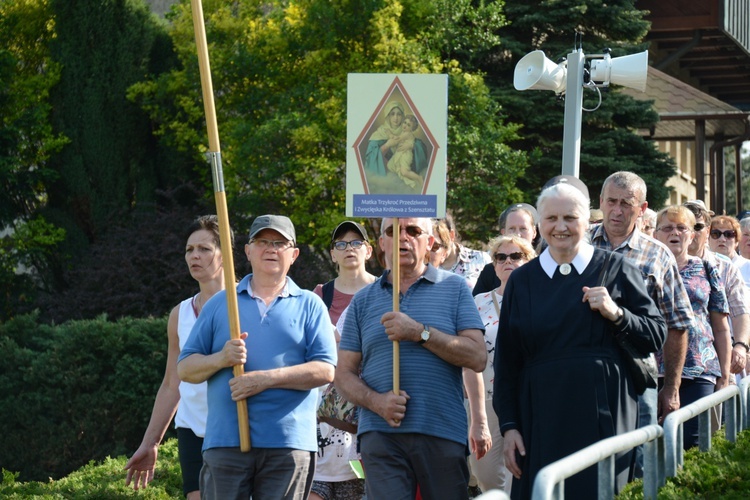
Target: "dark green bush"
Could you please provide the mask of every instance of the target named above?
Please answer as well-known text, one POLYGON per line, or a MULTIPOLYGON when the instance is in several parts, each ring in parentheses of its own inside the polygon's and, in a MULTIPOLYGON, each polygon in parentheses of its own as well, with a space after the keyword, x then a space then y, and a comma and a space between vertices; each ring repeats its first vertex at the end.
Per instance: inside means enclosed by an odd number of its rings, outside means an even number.
POLYGON ((22 481, 60 478, 91 461, 131 453, 137 448, 147 425, 154 398, 163 374, 167 351, 166 319, 123 319, 115 323, 109 322, 103 317, 92 320, 71 321, 58 326, 45 325, 37 313, 18 317, 0 325, 0 350, 3 354, 0 364, 0 419, 5 430, 0 438, 0 468, 19 473, 22 481))

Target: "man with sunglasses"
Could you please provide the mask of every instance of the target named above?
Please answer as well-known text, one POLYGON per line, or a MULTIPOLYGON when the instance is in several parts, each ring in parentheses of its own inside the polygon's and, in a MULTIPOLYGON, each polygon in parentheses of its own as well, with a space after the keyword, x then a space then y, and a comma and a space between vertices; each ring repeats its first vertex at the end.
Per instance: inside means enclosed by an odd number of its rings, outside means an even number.
MULTIPOLYGON (((696 219, 695 236, 692 243, 688 248, 688 253, 701 258, 716 267, 727 296, 730 314, 730 326, 733 342, 730 370, 735 374, 743 374, 747 366, 747 356, 750 349, 750 294, 739 271, 731 262, 728 257, 707 248, 711 231, 714 227, 713 211, 709 211, 702 200, 692 200, 682 204, 693 213, 696 219)), ((718 415, 713 415, 713 427, 718 428, 718 415)), ((723 234, 718 238, 710 239, 727 239, 723 234)))
MULTIPOLYGON (((647 389, 639 398, 639 428, 660 422, 670 413, 680 408, 679 389, 687 348, 687 331, 693 320, 692 308, 673 254, 662 244, 640 231, 637 226, 638 219, 648 207, 646 184, 637 174, 622 171, 609 175, 603 184, 599 201, 604 217, 602 224, 592 226, 590 232, 592 246, 621 253, 640 269, 648 291, 666 321, 668 330, 667 339, 663 347, 665 369, 663 388, 657 393, 656 389, 647 389)), ((636 476, 641 477, 643 461, 641 446, 636 451, 636 476)))
POLYGON ((431 220, 426 218, 399 219, 400 232, 396 234, 393 229, 393 219, 382 220, 379 242, 388 268, 399 258, 400 312, 393 312, 393 274, 388 270, 376 281, 356 294, 350 304, 343 327, 335 384, 344 397, 360 407, 358 431, 362 458, 367 475, 366 486, 368 498, 379 499, 414 497, 418 484, 423 498, 468 499, 467 434, 467 418, 463 403, 462 368, 479 373, 484 369, 487 355, 483 337, 484 327, 464 278, 426 263, 433 241, 431 220), (400 362, 399 395, 393 392, 393 341, 399 342, 400 362), (398 243, 398 254, 394 255, 394 237, 398 243))
POLYGON ((300 289, 286 274, 299 254, 294 225, 286 216, 264 214, 253 221, 245 251, 253 270, 236 285, 241 339, 230 339, 226 293, 221 291, 205 304, 179 357, 178 374, 182 380, 194 383, 208 381, 208 417, 203 449, 203 465, 200 476, 200 490, 203 499, 248 498, 307 498, 312 484, 317 449, 316 412, 318 404, 318 388, 332 381, 337 358, 335 340, 327 312, 322 301, 310 291, 300 289), (246 453, 241 451, 238 427, 237 401, 247 402, 252 449, 246 453), (244 375, 233 377, 234 365, 244 365, 244 375))

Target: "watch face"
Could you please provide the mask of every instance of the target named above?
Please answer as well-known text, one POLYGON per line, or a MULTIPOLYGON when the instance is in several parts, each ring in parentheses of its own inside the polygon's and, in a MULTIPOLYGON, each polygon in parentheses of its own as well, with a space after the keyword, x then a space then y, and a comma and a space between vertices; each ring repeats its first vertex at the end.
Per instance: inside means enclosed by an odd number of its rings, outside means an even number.
POLYGON ((429 340, 430 336, 430 332, 427 330, 426 330, 422 332, 421 335, 422 340, 426 341, 429 340))

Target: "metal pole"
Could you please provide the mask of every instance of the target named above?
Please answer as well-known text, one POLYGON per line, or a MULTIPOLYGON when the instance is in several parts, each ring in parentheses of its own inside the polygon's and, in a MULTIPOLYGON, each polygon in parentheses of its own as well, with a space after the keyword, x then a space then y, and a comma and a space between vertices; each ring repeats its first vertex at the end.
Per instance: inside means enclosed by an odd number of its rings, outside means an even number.
POLYGON ((582 49, 579 48, 569 54, 567 60, 567 66, 565 100, 564 125, 562 167, 562 174, 579 177, 582 114, 584 55, 582 49))

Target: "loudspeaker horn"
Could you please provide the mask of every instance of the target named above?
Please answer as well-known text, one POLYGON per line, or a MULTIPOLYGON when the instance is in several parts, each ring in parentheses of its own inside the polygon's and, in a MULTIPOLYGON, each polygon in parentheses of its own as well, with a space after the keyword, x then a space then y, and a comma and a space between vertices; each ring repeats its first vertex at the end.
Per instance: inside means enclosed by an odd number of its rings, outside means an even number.
POLYGON ((557 65, 545 56, 543 51, 537 50, 524 56, 517 64, 514 73, 514 87, 520 91, 532 89, 533 90, 552 90, 558 93, 564 92, 566 85, 566 68, 564 63, 557 65))
POLYGON ((613 84, 620 85, 638 90, 642 92, 645 91, 647 79, 648 65, 648 51, 644 51, 640 53, 620 57, 612 58, 606 53, 603 59, 592 60, 590 78, 594 83, 613 84))

